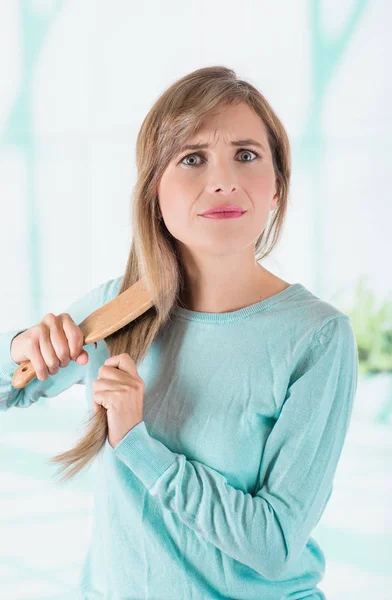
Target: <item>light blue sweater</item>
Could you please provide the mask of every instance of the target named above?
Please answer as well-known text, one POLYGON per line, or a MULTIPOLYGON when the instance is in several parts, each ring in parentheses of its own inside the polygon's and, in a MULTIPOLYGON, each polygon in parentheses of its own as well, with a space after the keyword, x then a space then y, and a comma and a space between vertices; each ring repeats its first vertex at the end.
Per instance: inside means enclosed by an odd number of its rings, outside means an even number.
MULTIPOLYGON (((311 533, 321 517, 332 492, 333 480, 349 424, 358 379, 358 353, 355 337, 349 317, 315 295, 299 282, 281 292, 248 307, 228 313, 205 313, 174 307, 171 319, 159 333, 137 370, 145 384, 143 421, 134 427, 113 450, 107 441, 97 463, 94 512, 91 541, 80 575, 80 598, 84 600, 196 600, 217 598, 270 600, 326 598, 317 586, 325 572, 325 556, 311 533)), ((17 366, 10 357, 10 344, 18 330, 0 334, 0 408, 27 407, 42 397, 53 397, 76 383, 85 383, 89 412, 92 408, 92 383, 110 352, 104 341, 86 346, 90 362, 82 367, 73 361, 45 381, 35 379, 22 390, 13 389, 10 381, 17 366)), ((122 280, 120 276, 97 287, 66 309, 78 325, 87 315, 116 296, 122 280)))

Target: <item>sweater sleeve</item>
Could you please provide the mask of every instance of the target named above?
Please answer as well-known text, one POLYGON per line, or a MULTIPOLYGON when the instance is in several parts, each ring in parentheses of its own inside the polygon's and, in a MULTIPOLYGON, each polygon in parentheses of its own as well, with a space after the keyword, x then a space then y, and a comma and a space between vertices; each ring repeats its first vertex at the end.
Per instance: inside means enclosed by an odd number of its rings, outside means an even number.
MULTIPOLYGON (((26 408, 30 406, 42 397, 54 397, 75 384, 84 384, 87 365, 79 365, 74 361, 70 361, 66 367, 60 368, 56 374, 43 381, 35 378, 22 389, 13 388, 11 381, 15 371, 20 366, 11 359, 11 345, 13 338, 28 328, 0 333, 0 411, 5 411, 12 407, 26 408)), ((86 294, 75 301, 63 312, 67 312, 78 325, 92 312, 104 304, 104 294, 109 282, 105 282, 91 290, 86 294)), ((89 353, 94 344, 85 345, 84 349, 89 353)))
POLYGON ((346 314, 333 317, 314 333, 309 349, 293 371, 279 415, 265 445, 261 460, 260 489, 253 495, 232 487, 221 473, 195 460, 187 460, 183 454, 174 453, 165 445, 149 435, 144 421, 139 423, 113 448, 106 442, 109 450, 135 473, 153 496, 157 496, 164 507, 177 515, 182 522, 223 552, 269 579, 280 577, 301 555, 312 531, 322 515, 331 493, 333 480, 348 428, 357 386, 358 368, 358 355, 356 342, 350 319, 346 314))

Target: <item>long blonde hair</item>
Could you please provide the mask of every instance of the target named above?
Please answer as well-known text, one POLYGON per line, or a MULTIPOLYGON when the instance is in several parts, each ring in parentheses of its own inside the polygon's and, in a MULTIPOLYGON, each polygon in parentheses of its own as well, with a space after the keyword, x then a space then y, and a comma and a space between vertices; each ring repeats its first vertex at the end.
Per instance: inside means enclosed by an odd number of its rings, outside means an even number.
MULTIPOLYGON (((287 208, 291 168, 291 156, 289 140, 282 123, 260 91, 251 84, 237 77, 232 69, 222 66, 211 66, 196 70, 176 81, 159 97, 146 116, 139 131, 136 148, 137 180, 132 196, 132 212, 133 238, 128 259, 119 294, 143 277, 153 297, 153 306, 131 323, 105 338, 111 356, 127 352, 137 365, 142 360, 162 326, 169 320, 172 307, 181 300, 184 281, 182 264, 173 237, 166 227, 160 212, 157 193, 158 185, 163 172, 183 146, 202 124, 203 119, 229 105, 245 102, 259 115, 266 127, 274 168, 279 199, 270 221, 255 243, 255 257, 258 262, 268 255, 279 241, 287 208)), ((87 421, 87 432, 74 448, 52 458, 50 462, 63 464, 57 474, 68 468, 61 480, 68 480, 76 474, 103 449, 108 433, 106 409, 100 406, 97 413, 91 413, 87 421)))

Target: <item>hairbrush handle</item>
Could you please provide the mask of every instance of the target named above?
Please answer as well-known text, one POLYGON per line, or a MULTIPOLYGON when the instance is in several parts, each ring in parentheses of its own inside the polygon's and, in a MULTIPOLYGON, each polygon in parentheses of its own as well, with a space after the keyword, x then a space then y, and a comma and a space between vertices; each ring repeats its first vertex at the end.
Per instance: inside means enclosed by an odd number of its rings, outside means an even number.
MULTIPOLYGON (((143 279, 141 279, 110 301, 87 316, 79 325, 84 335, 83 346, 93 343, 105 338, 134 320, 153 306, 153 302, 151 294, 147 288, 143 279)), ((15 371, 12 380, 13 387, 19 389, 23 388, 36 378, 36 373, 33 365, 29 359, 21 363, 15 371)))

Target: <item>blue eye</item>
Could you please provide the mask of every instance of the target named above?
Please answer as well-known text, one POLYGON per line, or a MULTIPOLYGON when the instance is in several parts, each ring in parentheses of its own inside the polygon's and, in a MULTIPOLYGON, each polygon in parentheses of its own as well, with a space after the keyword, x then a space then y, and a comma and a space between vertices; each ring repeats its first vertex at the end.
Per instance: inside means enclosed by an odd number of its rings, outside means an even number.
MULTIPOLYGON (((257 157, 251 160, 241 161, 239 162, 253 162, 259 158, 260 158, 260 154, 259 154, 255 151, 247 149, 240 149, 238 153, 237 154, 241 153, 242 152, 248 153, 252 153, 257 157)), ((193 153, 186 155, 180 159, 179 163, 182 163, 182 161, 190 157, 197 156, 201 157, 204 163, 205 159, 204 154, 200 152, 195 152, 197 153, 193 153)), ((187 164, 183 163, 187 166, 193 167, 194 166, 198 166, 198 164, 187 164)), ((201 164, 203 163, 198 163, 201 164)))

